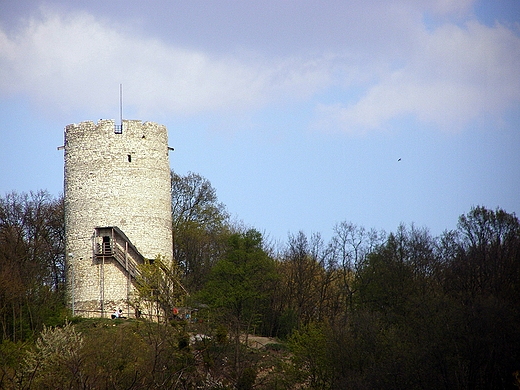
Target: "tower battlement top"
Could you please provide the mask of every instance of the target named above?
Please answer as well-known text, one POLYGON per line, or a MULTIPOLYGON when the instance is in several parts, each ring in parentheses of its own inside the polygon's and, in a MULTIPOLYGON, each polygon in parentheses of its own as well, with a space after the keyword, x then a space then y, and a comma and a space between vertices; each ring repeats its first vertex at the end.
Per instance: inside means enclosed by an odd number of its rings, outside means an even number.
MULTIPOLYGON (((69 128, 92 127, 109 126, 113 126, 117 123, 112 119, 99 119, 96 123, 90 120, 84 121, 77 123, 73 123, 66 126, 65 129, 68 130, 69 128)), ((164 127, 164 125, 159 125, 158 123, 150 121, 134 120, 123 120, 123 125, 125 124, 135 126, 155 126, 164 127)))
POLYGON ((148 121, 144 122, 140 120, 123 120, 122 126, 111 119, 101 119, 96 123, 93 121, 85 121, 78 123, 70 124, 65 127, 65 138, 67 142, 73 139, 84 140, 88 138, 91 142, 100 137, 114 139, 128 139, 133 138, 140 139, 150 138, 161 139, 161 142, 167 143, 168 136, 166 126, 153 122, 148 121))

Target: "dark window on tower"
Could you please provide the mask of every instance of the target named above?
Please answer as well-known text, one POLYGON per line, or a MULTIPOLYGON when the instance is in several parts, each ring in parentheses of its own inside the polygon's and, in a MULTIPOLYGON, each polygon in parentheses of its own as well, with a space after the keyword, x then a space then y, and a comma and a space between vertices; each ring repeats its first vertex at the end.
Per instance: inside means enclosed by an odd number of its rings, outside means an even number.
POLYGON ((103 236, 102 251, 103 254, 110 254, 111 252, 111 248, 110 237, 108 236, 103 236))
POLYGON ((129 162, 131 162, 132 158, 130 154, 127 155, 128 161, 129 162))

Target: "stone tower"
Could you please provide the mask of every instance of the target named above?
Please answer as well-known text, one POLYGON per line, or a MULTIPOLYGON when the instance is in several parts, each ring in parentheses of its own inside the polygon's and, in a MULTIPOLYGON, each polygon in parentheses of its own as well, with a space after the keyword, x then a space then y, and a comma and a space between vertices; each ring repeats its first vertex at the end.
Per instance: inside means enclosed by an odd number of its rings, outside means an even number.
POLYGON ((96 124, 91 121, 66 126, 64 148, 64 186, 67 276, 70 304, 75 314, 82 316, 106 316, 116 309, 122 309, 124 314, 132 316, 135 312, 132 303, 135 298, 134 280, 138 271, 137 265, 160 254, 167 261, 172 261, 172 227, 169 153, 167 129, 162 125, 134 120, 125 120, 120 127, 111 120, 101 120, 96 124))

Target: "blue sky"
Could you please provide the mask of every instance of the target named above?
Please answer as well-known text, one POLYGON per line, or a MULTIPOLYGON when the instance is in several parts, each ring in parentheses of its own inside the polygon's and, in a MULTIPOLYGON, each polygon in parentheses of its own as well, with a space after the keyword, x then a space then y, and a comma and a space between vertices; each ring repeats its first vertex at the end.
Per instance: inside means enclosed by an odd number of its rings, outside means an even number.
POLYGON ((194 171, 209 179, 232 216, 280 241, 299 230, 331 237, 333 225, 345 220, 369 228, 394 231, 400 223, 429 228, 433 235, 455 228, 458 216, 478 205, 520 213, 520 2, 516 0, 473 1, 469 0, 325 1, 140 1, 0 1, 0 194, 45 189, 57 196, 63 189, 63 152, 56 150, 63 142, 63 128, 69 123, 119 117, 119 83, 124 85, 124 118, 158 122, 168 126, 172 168, 181 174, 194 171))

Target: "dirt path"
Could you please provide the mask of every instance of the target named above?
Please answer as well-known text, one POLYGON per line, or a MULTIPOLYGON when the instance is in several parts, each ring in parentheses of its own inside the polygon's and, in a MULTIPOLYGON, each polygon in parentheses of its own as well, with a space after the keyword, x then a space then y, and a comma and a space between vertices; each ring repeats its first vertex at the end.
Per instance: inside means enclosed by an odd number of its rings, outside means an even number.
MULTIPOLYGON (((247 342, 249 347, 259 349, 264 347, 268 344, 275 343, 277 343, 276 339, 274 338, 258 336, 253 335, 249 335, 247 339, 247 342)), ((241 341, 245 343, 246 339, 245 335, 241 336, 241 341)))

